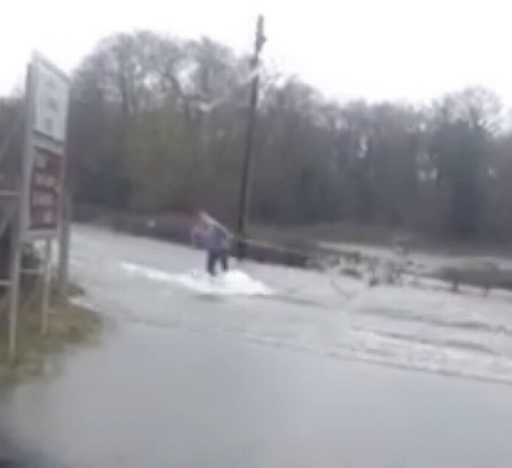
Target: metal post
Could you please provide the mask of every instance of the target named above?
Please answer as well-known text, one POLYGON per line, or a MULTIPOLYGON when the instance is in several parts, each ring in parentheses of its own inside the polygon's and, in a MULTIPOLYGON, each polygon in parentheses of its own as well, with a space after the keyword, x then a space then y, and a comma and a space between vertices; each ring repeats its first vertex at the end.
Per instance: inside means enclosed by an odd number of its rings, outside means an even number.
POLYGON ((258 16, 254 52, 251 62, 251 72, 253 76, 251 84, 251 90, 247 128, 245 148, 245 154, 242 168, 242 172, 237 230, 238 238, 238 256, 241 260, 246 254, 246 246, 245 242, 249 208, 250 202, 250 190, 254 135, 255 117, 258 102, 259 86, 259 73, 258 69, 259 61, 259 55, 266 40, 264 33, 264 20, 262 15, 258 16))
POLYGON ((51 285, 51 263, 52 243, 50 239, 45 239, 45 254, 44 263, 42 300, 41 309, 41 333, 43 336, 47 334, 48 328, 48 317, 50 301, 51 285))

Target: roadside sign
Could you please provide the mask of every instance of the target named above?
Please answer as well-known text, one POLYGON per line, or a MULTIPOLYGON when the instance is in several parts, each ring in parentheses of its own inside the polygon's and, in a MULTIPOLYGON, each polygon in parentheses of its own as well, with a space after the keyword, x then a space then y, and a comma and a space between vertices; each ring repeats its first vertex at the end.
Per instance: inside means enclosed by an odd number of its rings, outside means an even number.
POLYGON ((56 232, 58 228, 60 200, 61 202, 62 170, 63 156, 42 148, 34 148, 34 155, 30 188, 29 217, 30 223, 28 227, 29 231, 34 232, 56 232))
POLYGON ((33 127, 34 131, 41 135, 51 139, 57 142, 64 143, 66 138, 68 106, 69 100, 69 82, 67 77, 58 69, 52 64, 39 55, 35 55, 32 64, 32 76, 34 91, 34 110, 33 127))
POLYGON ((20 187, 17 193, 18 207, 12 233, 10 274, 8 284, 10 289, 9 298, 9 359, 15 358, 20 288, 20 278, 22 271, 22 254, 24 243, 34 240, 45 240, 45 253, 43 263, 43 291, 41 307, 41 333, 46 334, 48 327, 48 316, 51 273, 52 241, 58 236, 61 225, 63 209, 63 194, 66 154, 66 140, 70 82, 65 74, 39 54, 34 54, 27 72, 25 100, 25 132, 22 159, 22 174, 20 187))
POLYGON ((60 224, 65 166, 65 157, 69 94, 69 81, 65 74, 39 54, 35 54, 29 68, 29 77, 27 81, 27 117, 28 129, 25 142, 23 183, 24 187, 21 210, 22 224, 21 231, 22 239, 27 240, 55 238, 60 224))

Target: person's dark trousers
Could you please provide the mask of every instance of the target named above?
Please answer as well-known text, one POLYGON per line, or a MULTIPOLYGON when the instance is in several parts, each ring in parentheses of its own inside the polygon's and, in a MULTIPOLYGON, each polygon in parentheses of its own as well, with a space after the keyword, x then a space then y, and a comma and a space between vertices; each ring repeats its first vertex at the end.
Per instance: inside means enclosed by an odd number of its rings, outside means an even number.
POLYGON ((207 260, 207 270, 210 275, 214 276, 216 273, 216 265, 219 261, 224 272, 228 270, 228 252, 225 250, 217 251, 213 251, 208 251, 207 260))

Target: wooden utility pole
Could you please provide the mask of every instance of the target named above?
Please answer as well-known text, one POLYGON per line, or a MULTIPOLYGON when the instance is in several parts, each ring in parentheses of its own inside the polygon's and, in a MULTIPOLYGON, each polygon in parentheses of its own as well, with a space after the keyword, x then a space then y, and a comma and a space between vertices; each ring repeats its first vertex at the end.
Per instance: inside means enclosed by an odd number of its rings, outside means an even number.
POLYGON ((246 254, 246 229, 248 220, 250 201, 251 175, 253 153, 255 124, 259 90, 259 56, 264 44, 266 40, 264 33, 264 19, 261 14, 257 20, 256 33, 254 47, 254 53, 250 65, 252 77, 246 137, 244 157, 241 178, 239 206, 237 230, 238 240, 238 250, 237 254, 240 259, 244 258, 246 254))

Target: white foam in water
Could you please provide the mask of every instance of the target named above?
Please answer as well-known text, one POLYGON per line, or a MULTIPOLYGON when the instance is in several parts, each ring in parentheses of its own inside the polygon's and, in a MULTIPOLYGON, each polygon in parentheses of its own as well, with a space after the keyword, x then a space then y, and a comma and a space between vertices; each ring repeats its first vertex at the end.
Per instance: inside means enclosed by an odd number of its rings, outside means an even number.
POLYGON ((250 296, 257 295, 270 295, 272 292, 266 285, 250 276, 246 273, 240 270, 232 270, 214 277, 202 272, 195 272, 176 275, 176 282, 188 288, 203 294, 238 295, 246 295, 250 296))
POLYGON ((142 265, 124 262, 120 265, 124 271, 141 276, 153 281, 167 282, 182 286, 197 293, 202 294, 223 295, 227 296, 231 295, 252 296, 272 295, 272 290, 263 283, 253 278, 246 273, 240 270, 232 270, 212 277, 205 272, 197 271, 193 271, 186 273, 174 274, 142 265))
POLYGON ((163 271, 142 265, 126 262, 122 262, 121 266, 123 270, 129 273, 144 277, 151 280, 158 281, 172 281, 173 275, 163 271))

